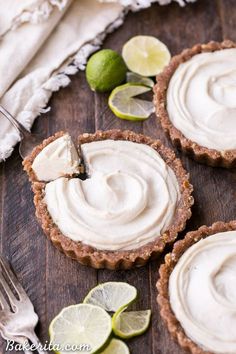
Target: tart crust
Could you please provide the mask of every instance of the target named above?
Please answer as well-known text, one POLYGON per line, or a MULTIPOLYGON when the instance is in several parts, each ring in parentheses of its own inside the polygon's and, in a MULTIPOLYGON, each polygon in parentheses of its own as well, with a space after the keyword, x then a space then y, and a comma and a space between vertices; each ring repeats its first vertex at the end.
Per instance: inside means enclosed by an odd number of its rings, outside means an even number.
POLYGON ((232 48, 236 48, 236 43, 229 40, 225 40, 222 42, 216 42, 212 41, 206 44, 195 44, 192 48, 183 50, 180 54, 173 57, 168 65, 161 74, 157 75, 157 83, 154 88, 154 101, 157 117, 160 121, 162 127, 169 137, 174 145, 189 155, 198 162, 213 166, 218 166, 228 168, 236 167, 236 149, 224 151, 220 151, 201 146, 195 142, 188 139, 174 126, 169 118, 166 106, 167 98, 167 91, 170 80, 172 76, 180 64, 187 61, 197 54, 207 52, 212 52, 232 48))
POLYGON ((32 164, 35 158, 44 147, 65 133, 60 131, 53 136, 43 141, 43 143, 35 148, 32 152, 23 162, 24 169, 27 173, 32 184, 32 188, 34 193, 34 202, 36 210, 36 215, 45 233, 55 246, 70 257, 85 265, 91 266, 95 268, 122 269, 128 269, 134 266, 143 266, 150 259, 156 258, 164 249, 166 245, 174 242, 179 232, 185 228, 186 222, 191 216, 191 207, 193 204, 193 198, 191 194, 193 189, 189 181, 189 176, 182 166, 180 159, 176 158, 174 152, 166 147, 158 140, 154 140, 146 136, 129 131, 112 130, 106 131, 98 131, 93 134, 86 133, 79 136, 78 140, 79 144, 108 139, 117 140, 125 140, 148 145, 158 152, 165 161, 173 170, 177 178, 179 185, 181 194, 181 198, 172 223, 168 229, 154 241, 142 247, 128 251, 105 251, 98 250, 81 242, 76 242, 67 237, 65 237, 54 223, 48 211, 47 206, 44 201, 45 187, 46 183, 38 181, 32 169, 32 164))
POLYGON ((183 240, 175 242, 172 252, 165 256, 165 263, 160 266, 159 273, 160 277, 156 285, 159 293, 157 297, 157 301, 160 307, 160 312, 161 316, 166 324, 170 333, 174 339, 178 342, 181 347, 189 351, 193 354, 212 354, 211 352, 205 351, 189 338, 188 338, 183 329, 180 323, 175 316, 172 310, 169 298, 169 291, 168 289, 170 276, 175 266, 182 255, 187 249, 200 240, 205 238, 211 235, 216 233, 229 231, 236 230, 236 219, 227 223, 221 222, 220 221, 215 223, 210 227, 202 226, 195 231, 188 232, 183 240))

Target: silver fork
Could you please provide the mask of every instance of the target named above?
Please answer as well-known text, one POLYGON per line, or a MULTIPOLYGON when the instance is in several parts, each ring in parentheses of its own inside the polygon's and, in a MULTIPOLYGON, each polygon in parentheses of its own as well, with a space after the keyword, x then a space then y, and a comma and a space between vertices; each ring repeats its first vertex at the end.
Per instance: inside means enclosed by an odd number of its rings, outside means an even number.
POLYGON ((23 159, 27 157, 30 154, 34 147, 41 143, 43 141, 44 137, 38 134, 33 134, 29 131, 19 122, 2 106, 0 104, 0 113, 2 113, 7 120, 17 129, 20 135, 21 139, 21 141, 19 147, 19 152, 22 158, 23 159))
POLYGON ((0 330, 4 338, 18 338, 18 342, 27 339, 36 347, 39 354, 45 354, 47 353, 39 348, 43 347, 35 333, 34 329, 38 321, 38 317, 31 302, 23 288, 10 267, 7 261, 0 255, 0 303, 1 307, 0 312, 0 330))

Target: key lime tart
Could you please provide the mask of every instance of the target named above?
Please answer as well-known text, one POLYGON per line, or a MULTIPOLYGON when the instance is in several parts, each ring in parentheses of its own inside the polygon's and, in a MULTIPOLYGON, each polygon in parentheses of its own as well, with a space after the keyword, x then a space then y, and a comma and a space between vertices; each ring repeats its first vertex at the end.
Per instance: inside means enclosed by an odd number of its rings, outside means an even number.
POLYGON ((190 49, 186 49, 180 54, 172 58, 171 62, 157 78, 157 83, 154 89, 154 99, 156 108, 156 112, 163 128, 168 134, 174 144, 190 155, 199 162, 214 166, 218 166, 230 168, 236 166, 236 57, 236 44, 226 39, 223 43, 213 42, 205 44, 199 44, 190 49))
POLYGON ((236 353, 236 235, 236 220, 228 223, 218 222, 209 227, 203 226, 195 231, 188 233, 184 239, 175 243, 172 253, 166 255, 165 264, 160 267, 160 278, 157 285, 159 291, 158 302, 161 308, 161 315, 167 325, 170 332, 183 348, 188 350, 194 354, 212 353, 231 354, 236 353))
POLYGON ((187 220, 191 215, 190 209, 193 202, 191 194, 192 188, 187 175, 180 161, 171 150, 163 146, 160 141, 128 131, 112 130, 91 134, 86 133, 78 137, 78 149, 74 146, 68 133, 60 132, 44 141, 41 145, 35 148, 30 156, 24 160, 23 165, 32 183, 36 213, 44 231, 54 244, 68 256, 82 263, 96 268, 127 269, 131 267, 144 265, 148 259, 153 258, 162 252, 166 244, 171 243, 175 240, 179 232, 184 229, 187 220), (80 174, 81 165, 85 170, 87 176, 83 179, 80 174))

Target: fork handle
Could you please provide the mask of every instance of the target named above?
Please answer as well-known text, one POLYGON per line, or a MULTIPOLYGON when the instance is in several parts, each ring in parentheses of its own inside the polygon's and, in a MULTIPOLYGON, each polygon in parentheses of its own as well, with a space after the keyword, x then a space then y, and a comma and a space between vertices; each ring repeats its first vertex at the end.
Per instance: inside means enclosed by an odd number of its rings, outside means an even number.
POLYGON ((0 104, 0 113, 2 113, 10 122, 19 132, 22 137, 30 133, 29 132, 20 122, 19 122, 2 106, 0 104))
POLYGON ((40 349, 41 346, 43 349, 43 346, 39 339, 33 330, 32 332, 30 332, 28 336, 27 336, 32 343, 37 349, 37 352, 40 354, 49 354, 45 351, 40 349))
MULTIPOLYGON (((18 343, 21 343, 23 345, 27 342, 28 345, 29 343, 29 342, 27 338, 22 337, 22 339, 18 339, 18 343)), ((34 353, 30 350, 24 349, 24 354, 32 354, 34 353)))

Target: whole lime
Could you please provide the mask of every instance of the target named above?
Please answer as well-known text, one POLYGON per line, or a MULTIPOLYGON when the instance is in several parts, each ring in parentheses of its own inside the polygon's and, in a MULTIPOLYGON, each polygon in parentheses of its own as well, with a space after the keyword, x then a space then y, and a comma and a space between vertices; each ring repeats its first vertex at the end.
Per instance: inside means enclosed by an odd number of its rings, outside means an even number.
POLYGON ((110 91, 114 88, 119 85, 125 80, 126 76, 127 68, 123 59, 118 53, 110 49, 105 49, 97 52, 91 56, 87 64, 86 71, 86 75, 87 81, 90 87, 94 91, 103 92, 110 91))

